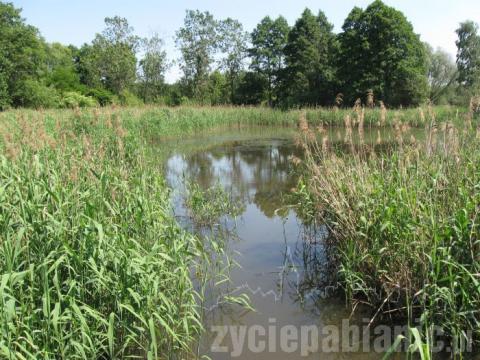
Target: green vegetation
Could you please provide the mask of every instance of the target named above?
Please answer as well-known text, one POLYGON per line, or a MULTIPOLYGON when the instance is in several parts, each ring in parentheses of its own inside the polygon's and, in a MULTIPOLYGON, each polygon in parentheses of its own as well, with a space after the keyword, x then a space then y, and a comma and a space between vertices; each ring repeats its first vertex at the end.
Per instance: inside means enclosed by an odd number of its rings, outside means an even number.
POLYGON ((361 117, 355 128, 351 125, 350 119, 346 119, 346 141, 350 151, 339 153, 330 148, 328 136, 322 133, 323 140, 319 145, 302 117, 301 120, 307 157, 304 164, 307 174, 299 188, 298 196, 306 202, 303 213, 329 226, 333 260, 337 263, 338 273, 336 279, 344 289, 348 300, 368 304, 376 311, 378 317, 395 317, 409 320, 411 324, 421 318, 424 340, 428 343, 428 331, 434 325, 442 327, 450 340, 467 339, 467 331, 473 331, 473 340, 478 343, 480 333, 478 328, 480 299, 479 275, 480 267, 479 257, 480 153, 480 127, 473 126, 472 121, 478 121, 478 105, 474 105, 456 126, 450 122, 439 124, 432 110, 427 117, 425 142, 403 137, 408 129, 401 121, 394 125, 396 142, 387 152, 376 152, 371 146, 352 144, 352 133, 356 131, 362 140, 363 122, 361 117))
POLYGON ((146 157, 142 129, 127 111, 123 116, 109 110, 101 114, 95 110, 82 111, 38 112, 8 112, 1 115, 2 151, 0 158, 0 224, 2 239, 0 250, 0 288, 1 314, 0 357, 9 359, 100 358, 124 358, 130 356, 157 359, 162 354, 190 356, 193 343, 202 329, 200 306, 202 289, 194 285, 191 275, 196 269, 200 281, 207 282, 209 274, 204 272, 213 256, 222 252, 221 245, 215 246, 215 238, 210 239, 208 248, 196 237, 181 230, 171 214, 169 193, 164 184, 162 170, 146 157))
POLYGON ((216 19, 209 11, 187 10, 183 25, 176 33, 176 44, 181 55, 180 59, 168 59, 162 40, 157 33, 148 38, 140 38, 125 18, 114 16, 105 18, 105 28, 95 35, 92 41, 79 47, 46 43, 36 28, 26 24, 20 13, 12 4, 0 1, 0 110, 22 107, 39 108, 61 108, 118 104, 136 107, 142 103, 173 106, 180 105, 267 105, 282 108, 329 106, 333 105, 351 107, 358 98, 370 107, 384 103, 387 107, 416 106, 427 103, 465 105, 465 100, 477 94, 480 86, 480 37, 477 24, 471 21, 462 22, 456 32, 458 51, 456 65, 449 55, 422 42, 405 16, 399 11, 376 0, 364 9, 354 8, 345 20, 341 32, 336 34, 323 11, 314 12, 307 8, 291 27, 282 15, 275 19, 266 17, 248 34, 240 22, 232 18, 216 19), (184 76, 173 84, 165 84, 165 75, 173 60, 177 61, 184 76))

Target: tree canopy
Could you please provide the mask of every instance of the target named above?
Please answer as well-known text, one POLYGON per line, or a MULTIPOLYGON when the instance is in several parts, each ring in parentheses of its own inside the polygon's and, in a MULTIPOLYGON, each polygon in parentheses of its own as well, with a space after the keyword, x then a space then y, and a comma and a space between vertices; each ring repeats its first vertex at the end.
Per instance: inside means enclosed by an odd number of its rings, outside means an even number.
POLYGON ((176 33, 176 45, 181 55, 179 59, 169 59, 162 38, 157 34, 144 38, 139 37, 126 18, 115 16, 105 18, 105 27, 89 42, 79 47, 45 41, 35 27, 28 25, 21 15, 21 10, 0 0, 0 110, 12 107, 68 107, 113 104, 136 105, 143 102, 176 105, 187 103, 214 105, 225 104, 265 105, 283 107, 332 106, 336 97, 343 98, 343 106, 350 106, 359 98, 364 101, 372 96, 392 107, 417 105, 425 101, 440 103, 457 103, 480 92, 480 42, 479 25, 471 21, 462 22, 456 31, 458 52, 455 63, 448 53, 421 42, 412 25, 401 12, 376 0, 364 9, 356 7, 349 13, 339 33, 334 33, 333 26, 322 11, 305 9, 291 27, 283 16, 263 18, 249 33, 238 20, 231 18, 217 19, 209 11, 187 10, 183 24, 176 33), (172 84, 167 83, 166 74, 171 64, 178 64, 182 76, 172 84))
POLYGON ((339 72, 341 83, 341 90, 348 102, 365 97, 368 90, 372 90, 376 97, 393 106, 418 104, 427 98, 427 62, 425 49, 418 35, 414 33, 413 27, 401 12, 384 4, 381 0, 376 0, 364 10, 357 7, 353 9, 346 19, 339 37, 340 50, 338 60, 339 72))

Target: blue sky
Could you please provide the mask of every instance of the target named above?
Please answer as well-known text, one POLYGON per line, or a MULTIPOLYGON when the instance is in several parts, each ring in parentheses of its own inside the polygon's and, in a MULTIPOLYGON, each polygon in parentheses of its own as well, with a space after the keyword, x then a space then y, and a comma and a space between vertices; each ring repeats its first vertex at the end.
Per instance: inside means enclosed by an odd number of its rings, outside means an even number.
MULTIPOLYGON (((181 0, 171 1, 137 0, 133 1, 117 0, 81 0, 77 1, 55 0, 12 0, 16 7, 23 8, 23 15, 29 23, 37 27, 48 42, 56 41, 66 44, 70 43, 78 46, 93 39, 95 33, 100 32, 103 28, 104 17, 118 15, 127 18, 139 36, 146 36, 157 31, 165 40, 165 45, 170 59, 179 58, 173 38, 176 31, 182 24, 186 9, 208 10, 218 19, 229 17, 237 19, 243 24, 246 30, 251 31, 260 20, 267 15, 274 17, 284 15, 291 26, 306 6, 314 11, 323 10, 334 25, 336 32, 340 31, 344 20, 353 6, 365 7, 372 1, 366 0, 242 0, 235 1, 219 0, 181 0)), ((428 42, 435 47, 442 47, 454 56, 456 51, 454 32, 459 22, 470 19, 480 23, 480 0, 383 0, 388 4, 404 12, 424 41, 428 42)), ((173 81, 180 76, 177 66, 173 66, 167 75, 167 81, 173 81)))

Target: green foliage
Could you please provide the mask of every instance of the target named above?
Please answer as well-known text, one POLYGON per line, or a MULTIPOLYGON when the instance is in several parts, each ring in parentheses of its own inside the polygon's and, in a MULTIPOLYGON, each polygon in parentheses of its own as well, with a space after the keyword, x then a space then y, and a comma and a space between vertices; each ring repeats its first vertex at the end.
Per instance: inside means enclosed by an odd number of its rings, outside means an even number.
POLYGON ((31 81, 38 79, 44 56, 44 50, 41 38, 39 37, 37 29, 26 24, 20 15, 20 10, 15 8, 12 4, 0 2, 0 110, 4 109, 9 106, 26 106, 36 101, 25 98, 31 92, 31 81), (30 86, 28 90, 24 89, 24 86, 30 86))
POLYGON ((111 104, 115 104, 117 98, 112 93, 105 89, 101 88, 89 88, 85 93, 86 96, 93 98, 102 106, 111 105, 111 104))
POLYGON ((126 19, 117 16, 112 18, 105 18, 106 27, 101 34, 97 34, 92 44, 96 66, 100 71, 101 80, 106 88, 115 94, 119 94, 124 90, 132 86, 136 78, 136 49, 138 45, 138 38, 133 33, 133 28, 130 27, 126 19))
POLYGON ((80 81, 80 77, 74 64, 74 52, 76 49, 64 46, 58 43, 54 43, 52 44, 46 44, 46 62, 45 81, 48 86, 52 86, 61 92, 68 91, 81 91, 82 87, 80 81))
POLYGON ((306 9, 290 31, 285 49, 285 59, 286 65, 283 82, 283 100, 286 104, 303 106, 307 105, 312 106, 330 104, 335 96, 333 84, 335 80, 335 73, 332 56, 335 43, 335 37, 332 31, 334 26, 328 22, 326 17, 321 11, 316 18, 310 10, 306 9))
POLYGON ((392 106, 402 106, 417 105, 424 101, 427 95, 426 64, 426 56, 424 47, 415 33, 412 26, 401 12, 384 4, 381 0, 376 0, 364 10, 357 7, 353 9, 345 21, 342 32, 339 36, 340 51, 338 59, 340 80, 342 81, 342 91, 348 104, 352 104, 357 98, 363 98, 368 90, 372 90, 377 98, 392 106))
POLYGON ((166 53, 163 47, 163 40, 156 34, 149 39, 144 39, 144 49, 145 53, 143 58, 140 62, 140 67, 141 71, 139 76, 140 82, 140 93, 143 101, 147 103, 152 102, 156 102, 162 94, 162 90, 164 90, 164 75, 168 66, 167 62, 166 53))
POLYGON ((447 103, 451 102, 454 91, 454 86, 458 76, 457 69, 454 62, 449 54, 441 49, 434 50, 427 44, 428 66, 429 94, 429 100, 435 103, 447 103))
POLYGON ((267 16, 261 20, 261 21, 253 31, 251 35, 252 48, 248 50, 251 58, 251 63, 250 68, 265 78, 268 85, 267 98, 271 106, 276 98, 279 81, 279 76, 284 64, 284 50, 287 43, 289 28, 288 24, 285 18, 281 16, 274 20, 267 16))
POLYGON ((261 74, 257 72, 249 72, 251 71, 242 73, 239 81, 239 85, 236 93, 235 102, 236 104, 247 105, 258 105, 264 103, 268 97, 268 92, 269 86, 267 78, 261 74))
POLYGON ((177 31, 176 38, 177 44, 182 54, 182 59, 181 68, 184 74, 184 79, 187 83, 189 92, 188 95, 201 101, 205 100, 204 92, 207 85, 209 72, 214 61, 214 55, 217 49, 217 42, 218 38, 217 29, 217 22, 209 12, 204 12, 187 10, 184 22, 184 26, 177 31))
POLYGON ((61 102, 61 107, 67 108, 88 107, 93 107, 98 105, 98 104, 94 98, 87 96, 81 94, 76 92, 65 92, 62 97, 61 102))
POLYGON ((128 90, 123 90, 118 96, 121 105, 128 106, 139 106, 143 104, 142 100, 138 98, 135 94, 128 90))
POLYGON ((225 19, 218 24, 220 39, 220 49, 225 55, 221 62, 221 68, 225 70, 229 89, 229 102, 234 103, 241 73, 243 69, 243 63, 247 54, 247 43, 248 33, 244 32, 242 24, 237 21, 230 18, 225 19))
POLYGON ((242 202, 235 199, 223 189, 221 185, 219 184, 207 189, 202 189, 197 183, 187 183, 188 194, 185 200, 185 204, 189 211, 191 217, 196 224, 202 226, 218 223, 222 217, 230 217, 234 218, 238 216, 244 211, 242 202))
POLYGON ((58 92, 52 87, 47 86, 35 80, 25 80, 22 87, 19 91, 18 95, 23 99, 23 106, 39 109, 40 108, 54 108, 60 106, 60 96, 58 92))
POLYGON ((0 250, 0 295, 1 309, 0 358, 51 359, 55 358, 118 359, 137 357, 152 359, 166 353, 169 357, 190 358, 192 345, 202 331, 200 308, 203 290, 193 283, 191 274, 195 273, 200 284, 217 281, 211 261, 212 257, 222 258, 221 245, 210 239, 208 248, 196 237, 180 229, 171 213, 169 192, 165 186, 160 167, 151 165, 150 159, 145 156, 143 129, 130 111, 122 110, 112 114, 110 110, 84 110, 80 109, 37 112, 23 110, 0 114, 2 133, 9 132, 1 141, 0 170, 0 228, 2 235, 0 250))
POLYGON ((477 25, 470 21, 461 23, 458 32, 457 78, 454 66, 448 56, 440 50, 432 51, 421 43, 412 26, 402 13, 376 0, 365 9, 354 8, 345 21, 342 33, 333 35, 333 27, 321 10, 316 17, 308 8, 303 12, 291 30, 284 16, 273 19, 267 16, 248 35, 240 22, 231 18, 217 20, 208 12, 187 10, 183 26, 176 32, 176 42, 181 54, 180 67, 184 76, 174 84, 165 84, 165 73, 170 65, 160 37, 156 34, 148 39, 139 39, 126 19, 118 16, 105 18, 105 29, 91 41, 78 48, 57 43, 46 44, 34 27, 27 25, 13 5, 0 1, 0 110, 12 107, 27 107, 62 106, 53 90, 61 94, 75 92, 94 98, 102 106, 117 103, 136 106, 142 103, 177 105, 185 104, 216 105, 226 104, 279 106, 283 108, 310 107, 331 105, 340 93, 346 106, 350 106, 359 98, 368 98, 370 107, 373 94, 375 100, 382 100, 388 107, 415 106, 429 99, 438 104, 465 105, 469 98, 477 95, 480 90, 480 38, 477 25), (249 72, 244 68, 249 62, 249 72))
POLYGON ((459 82, 467 87, 471 87, 480 83, 480 35, 478 32, 478 25, 472 21, 467 21, 460 24, 460 26, 456 31, 458 38, 456 42, 458 51, 457 56, 457 63, 459 75, 458 78, 459 82))

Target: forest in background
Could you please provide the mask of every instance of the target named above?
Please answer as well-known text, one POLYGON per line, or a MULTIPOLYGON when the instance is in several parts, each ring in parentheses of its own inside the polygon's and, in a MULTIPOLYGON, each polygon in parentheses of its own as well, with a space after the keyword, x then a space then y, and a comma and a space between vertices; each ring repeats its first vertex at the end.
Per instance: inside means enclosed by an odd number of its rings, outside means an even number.
POLYGON ((340 33, 333 33, 333 26, 321 10, 316 14, 306 8, 292 27, 282 16, 275 19, 264 17, 251 33, 246 32, 240 22, 231 18, 217 19, 209 12, 187 10, 183 25, 176 33, 176 44, 182 56, 178 59, 168 59, 162 38, 155 34, 148 38, 138 37, 126 18, 116 16, 105 18, 105 27, 91 42, 78 47, 45 41, 38 30, 23 19, 20 10, 10 3, 0 2, 0 110, 22 107, 39 108, 69 108, 116 104, 128 106, 146 104, 177 105, 191 104, 208 105, 267 105, 282 108, 326 106, 350 106, 359 98, 369 107, 381 101, 389 107, 414 106, 424 103, 463 105, 480 90, 480 37, 478 24, 468 20, 458 25, 456 43, 458 51, 455 60, 442 49, 435 49, 421 40, 403 13, 376 0, 365 9, 354 7, 346 19, 340 33), (184 74, 175 84, 165 83, 165 73, 175 60, 184 74))

